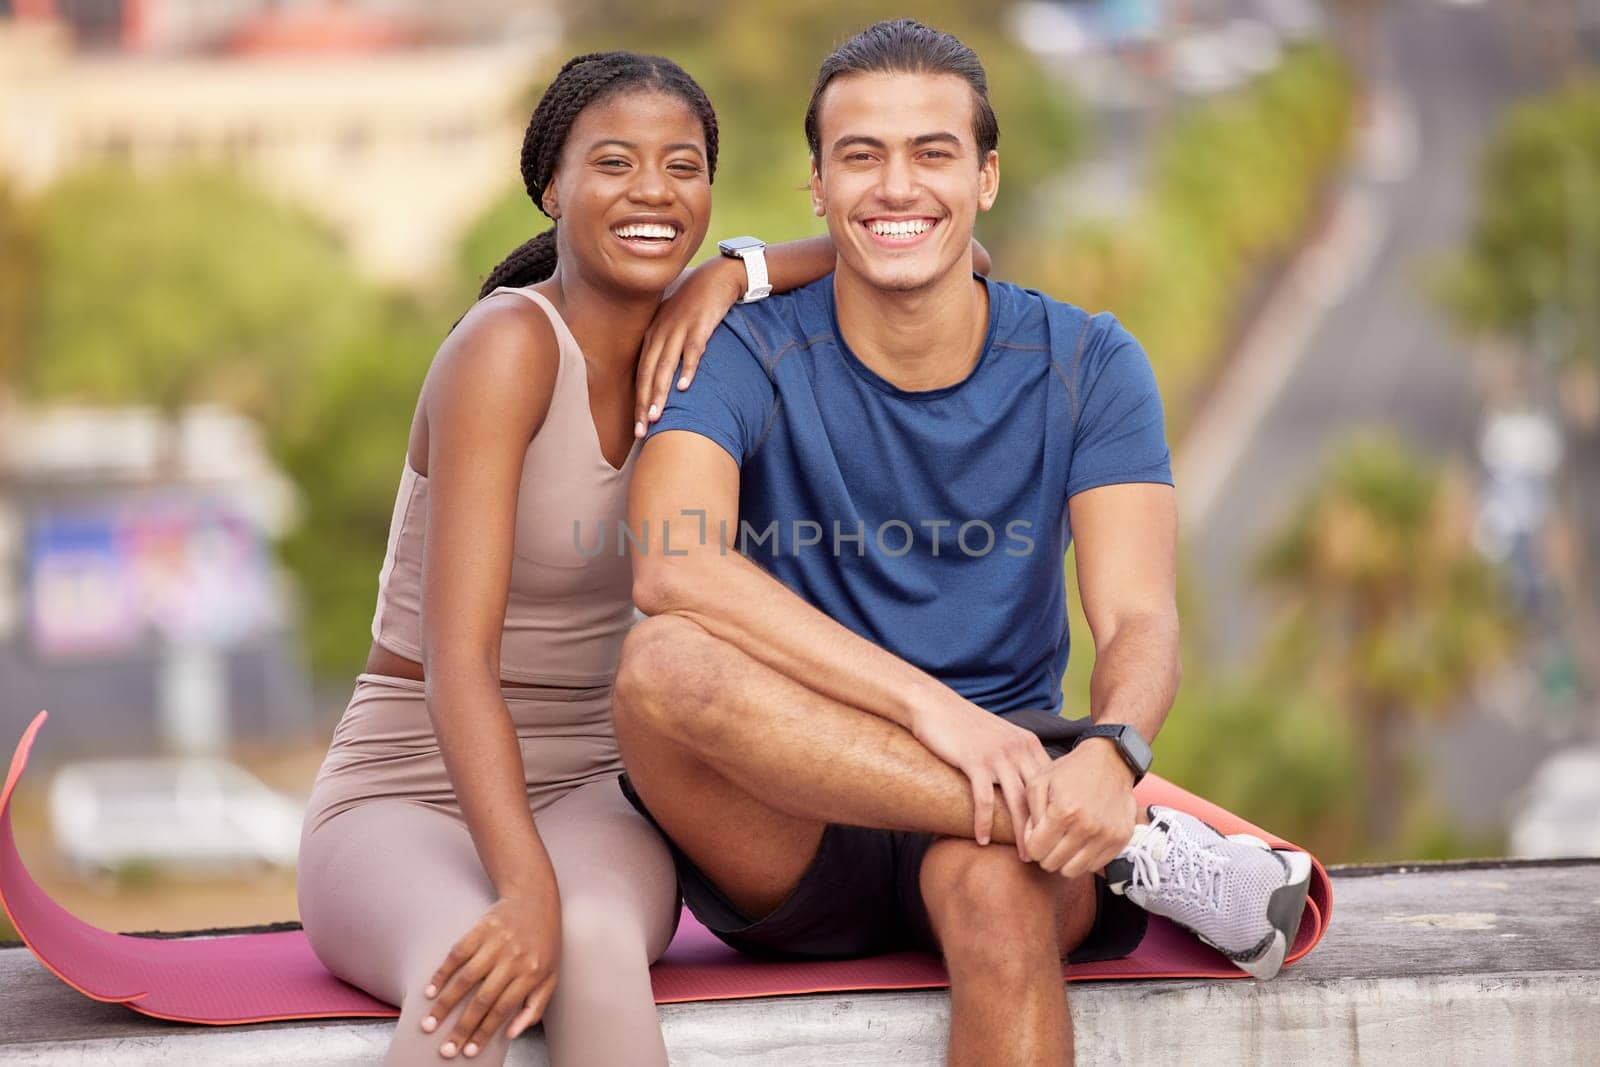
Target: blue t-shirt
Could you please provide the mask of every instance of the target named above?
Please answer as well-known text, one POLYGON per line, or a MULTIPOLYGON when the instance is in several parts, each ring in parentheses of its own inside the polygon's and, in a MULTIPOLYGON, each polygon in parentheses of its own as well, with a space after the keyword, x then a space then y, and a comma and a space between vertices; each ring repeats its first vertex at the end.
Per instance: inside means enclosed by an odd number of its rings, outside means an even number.
POLYGON ((739 550, 813 605, 848 628, 932 674, 977 704, 997 713, 1025 708, 1059 709, 1069 649, 1063 558, 1071 539, 1066 501, 1078 492, 1113 483, 1172 483, 1160 398, 1148 359, 1139 344, 1109 313, 1094 315, 1017 286, 988 280, 989 328, 978 363, 961 383, 928 391, 903 391, 873 372, 852 353, 839 332, 831 275, 799 290, 734 309, 710 339, 691 388, 671 397, 652 433, 693 430, 722 446, 741 467, 739 550))

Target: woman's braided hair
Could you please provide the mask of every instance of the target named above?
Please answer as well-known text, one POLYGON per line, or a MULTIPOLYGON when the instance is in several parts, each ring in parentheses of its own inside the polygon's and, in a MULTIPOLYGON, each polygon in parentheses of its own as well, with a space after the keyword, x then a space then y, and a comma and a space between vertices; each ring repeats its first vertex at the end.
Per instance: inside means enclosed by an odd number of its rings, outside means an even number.
MULTIPOLYGON (((701 121, 705 138, 708 179, 714 179, 718 146, 718 127, 715 113, 703 89, 681 67, 666 58, 621 51, 581 55, 566 62, 539 101, 527 129, 521 153, 521 170, 526 190, 536 206, 543 212, 542 195, 552 176, 572 126, 583 109, 595 101, 625 89, 655 90, 678 96, 701 121)), ((523 287, 550 277, 558 264, 554 226, 517 247, 489 275, 480 289, 480 298, 501 286, 523 287)))

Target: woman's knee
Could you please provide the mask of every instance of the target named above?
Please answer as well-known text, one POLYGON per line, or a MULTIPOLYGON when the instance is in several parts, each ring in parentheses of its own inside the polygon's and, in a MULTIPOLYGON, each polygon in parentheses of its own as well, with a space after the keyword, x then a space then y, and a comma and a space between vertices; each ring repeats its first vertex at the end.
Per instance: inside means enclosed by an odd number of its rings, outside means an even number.
POLYGON ((298 891, 302 925, 315 955, 338 977, 396 1006, 424 987, 451 947, 493 903, 493 890, 476 857, 467 827, 448 815, 406 803, 381 801, 360 805, 328 821, 304 842, 298 891), (396 894, 393 880, 397 870, 411 871, 409 891, 396 894))
POLYGON ((562 898, 562 972, 603 973, 625 966, 649 968, 653 927, 662 926, 666 914, 646 914, 652 910, 665 910, 643 907, 641 901, 620 895, 606 895, 591 892, 562 898))

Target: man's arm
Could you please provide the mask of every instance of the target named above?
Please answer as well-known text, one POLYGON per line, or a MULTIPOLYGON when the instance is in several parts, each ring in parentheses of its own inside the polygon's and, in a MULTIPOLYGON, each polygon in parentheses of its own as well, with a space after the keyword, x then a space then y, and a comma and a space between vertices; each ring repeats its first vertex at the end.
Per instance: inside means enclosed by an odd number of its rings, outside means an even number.
POLYGON ((1001 789, 1015 827, 1026 822, 1026 780, 1049 765, 1041 745, 1032 734, 989 714, 925 672, 847 629, 808 603, 737 552, 739 467, 722 447, 698 433, 676 430, 652 436, 639 458, 630 492, 630 526, 649 529, 649 549, 634 551, 634 600, 645 614, 679 613, 761 662, 821 694, 902 725, 943 760, 965 773, 974 788, 976 840, 989 841, 996 785, 1001 789))
MULTIPOLYGON (((1080 596, 1097 654, 1090 687, 1090 711, 1094 722, 1131 724, 1147 742, 1155 740, 1176 695, 1181 675, 1176 587, 1177 525, 1175 495, 1172 486, 1143 483, 1105 486, 1076 495, 1068 503, 1076 553, 1080 596)), ((1095 739, 1105 750, 1115 748, 1110 739, 1095 739)))
MULTIPOLYGON (((1128 723, 1149 741, 1160 728, 1177 692, 1181 672, 1176 601, 1176 502, 1172 486, 1131 482, 1104 486, 1074 495, 1069 501, 1081 599, 1097 651, 1090 691, 1091 715, 1096 723, 1128 723)), ((1128 841, 1136 815, 1132 792, 1133 776, 1110 740, 1097 738, 1083 743, 1029 783, 1029 810, 1041 814, 1024 832, 1028 854, 1044 867, 1070 878, 1104 867, 1128 841)))

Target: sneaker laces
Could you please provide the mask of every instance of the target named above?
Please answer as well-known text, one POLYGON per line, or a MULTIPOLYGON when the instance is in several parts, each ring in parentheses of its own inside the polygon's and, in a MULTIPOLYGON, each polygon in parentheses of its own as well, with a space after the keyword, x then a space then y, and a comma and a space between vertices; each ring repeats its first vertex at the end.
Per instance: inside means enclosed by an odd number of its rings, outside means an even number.
POLYGON ((1137 826, 1124 855, 1131 863, 1130 887, 1156 892, 1166 883, 1174 891, 1197 900, 1214 910, 1220 909, 1223 880, 1222 868, 1228 863, 1227 858, 1181 835, 1174 841, 1172 822, 1159 817, 1150 823, 1137 826), (1170 879, 1163 875, 1163 867, 1168 868, 1170 879))

